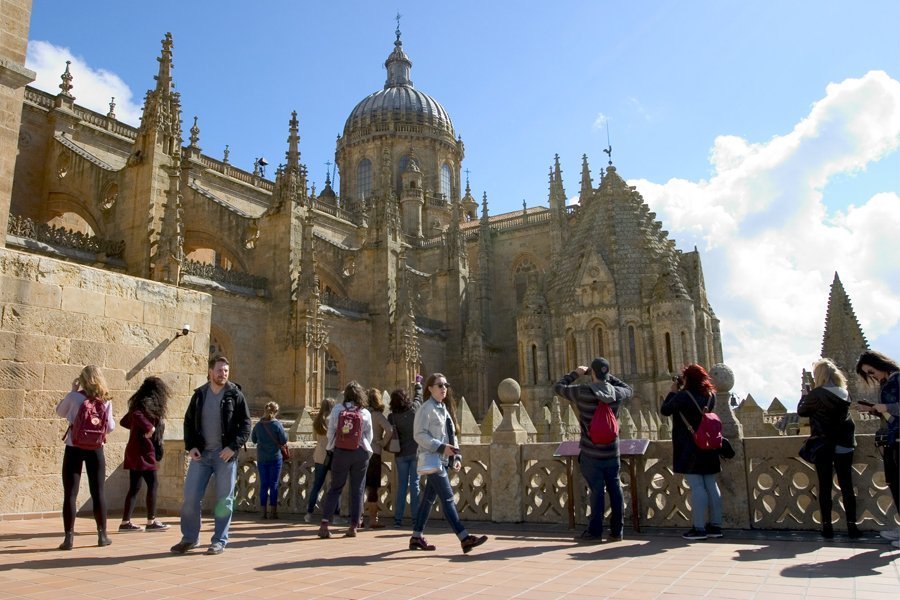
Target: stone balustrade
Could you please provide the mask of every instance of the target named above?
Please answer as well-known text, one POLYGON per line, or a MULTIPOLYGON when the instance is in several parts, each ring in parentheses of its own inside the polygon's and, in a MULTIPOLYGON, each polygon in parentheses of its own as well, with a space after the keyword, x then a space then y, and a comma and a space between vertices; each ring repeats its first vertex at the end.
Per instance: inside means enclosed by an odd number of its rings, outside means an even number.
MULTIPOLYGON (((554 457, 557 443, 502 444, 496 440, 490 444, 464 445, 462 471, 450 474, 461 518, 472 521, 506 521, 532 523, 567 523, 567 482, 565 458, 554 457), (494 468, 494 463, 510 464, 518 464, 518 469, 494 468), (504 504, 502 517, 496 514, 500 504, 504 504), (510 497, 521 499, 510 507, 510 497), (502 488, 502 498, 493 497, 502 488)), ((726 528, 820 530, 817 496, 817 480, 813 467, 796 457, 803 438, 794 435, 764 438, 748 438, 736 443, 737 457, 725 464, 719 480, 722 489, 726 528)), ((645 456, 623 459, 622 477, 626 524, 632 520, 632 494, 638 494, 638 523, 643 527, 690 527, 690 492, 682 476, 672 472, 672 449, 669 441, 651 441, 645 456), (636 482, 632 482, 627 463, 635 459, 636 482)), ((855 456, 854 475, 861 529, 880 529, 898 520, 884 478, 881 459, 871 435, 860 435, 855 456)), ((279 505, 282 513, 304 513, 313 476, 312 448, 291 443, 291 458, 283 467, 279 505)), ((240 452, 236 510, 258 511, 258 474, 254 447, 240 452)), ((385 452, 379 500, 382 514, 393 514, 395 480, 392 455, 385 452)), ((586 524, 589 513, 588 491, 575 460, 573 505, 576 523, 586 524)), ((840 516, 837 527, 844 527, 839 491, 833 486, 835 510, 840 516)))

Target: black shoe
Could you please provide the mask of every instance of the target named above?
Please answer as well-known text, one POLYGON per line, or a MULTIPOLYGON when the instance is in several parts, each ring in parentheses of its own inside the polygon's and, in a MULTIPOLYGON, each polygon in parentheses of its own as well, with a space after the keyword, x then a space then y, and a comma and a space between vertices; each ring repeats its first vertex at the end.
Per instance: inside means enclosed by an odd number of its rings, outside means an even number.
POLYGON ((206 555, 218 555, 223 553, 225 546, 221 542, 217 542, 212 544, 207 548, 206 555))
POLYGON ((703 530, 699 530, 694 527, 687 532, 682 535, 683 538, 687 540, 706 540, 708 537, 707 533, 703 530))
POLYGON ((464 553, 468 553, 474 548, 481 545, 486 542, 488 538, 486 535, 478 536, 469 535, 461 541, 461 546, 464 553))
POLYGON ((821 536, 826 540, 832 540, 834 537, 833 526, 830 524, 823 525, 821 536))
POLYGON ((581 543, 602 543, 602 535, 595 535, 586 530, 580 534, 575 536, 574 541, 581 543))
POLYGON ((107 534, 106 530, 98 530, 98 546, 102 547, 110 545, 111 541, 107 534))
POLYGON ((714 525, 709 524, 706 527, 707 538, 723 538, 723 533, 721 527, 714 525))
POLYGON ((848 524, 848 537, 851 539, 859 539, 863 537, 863 533, 861 532, 855 524, 848 524))
POLYGON ((436 550, 436 546, 428 544, 424 537, 418 537, 412 536, 409 541, 409 549, 412 550, 433 551, 436 550))
POLYGON ((74 545, 74 532, 65 533, 64 541, 58 546, 58 550, 66 550, 64 551, 72 550, 74 545))
POLYGON ((607 539, 608 542, 619 542, 623 540, 623 535, 621 534, 615 535, 617 534, 610 534, 607 539))
POLYGON ((186 554, 190 550, 196 547, 198 545, 193 542, 181 541, 170 548, 172 553, 177 554, 186 554))

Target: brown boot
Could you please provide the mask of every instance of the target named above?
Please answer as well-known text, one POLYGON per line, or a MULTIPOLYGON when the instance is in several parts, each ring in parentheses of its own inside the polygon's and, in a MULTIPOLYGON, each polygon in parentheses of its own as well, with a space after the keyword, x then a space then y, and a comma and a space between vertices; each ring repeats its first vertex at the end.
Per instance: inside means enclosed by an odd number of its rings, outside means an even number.
POLYGON ((386 527, 378 522, 378 502, 367 502, 366 507, 369 519, 369 529, 383 528, 386 527))

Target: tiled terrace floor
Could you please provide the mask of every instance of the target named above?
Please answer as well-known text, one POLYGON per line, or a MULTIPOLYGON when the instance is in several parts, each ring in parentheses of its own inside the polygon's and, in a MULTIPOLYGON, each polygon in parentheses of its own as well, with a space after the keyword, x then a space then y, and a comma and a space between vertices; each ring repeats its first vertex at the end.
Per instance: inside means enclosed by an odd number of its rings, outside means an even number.
MULTIPOLYGON (((59 599, 148 597, 153 598, 349 598, 522 599, 579 598, 762 598, 895 599, 900 591, 900 552, 873 535, 853 543, 845 539, 826 544, 812 534, 767 534, 727 531, 723 540, 687 543, 674 531, 661 530, 627 535, 624 542, 585 546, 572 542, 572 533, 560 527, 469 523, 471 532, 489 534, 490 541, 466 556, 442 521, 434 521, 427 538, 439 548, 433 553, 407 551, 408 530, 385 529, 361 532, 357 538, 317 539, 315 526, 289 521, 259 521, 242 514, 234 520, 230 546, 219 556, 205 556, 203 545, 185 556, 170 555, 169 547, 180 539, 176 518, 167 519, 173 526, 167 532, 112 534, 113 545, 99 549, 90 519, 78 518, 75 550, 67 553, 56 549, 61 540, 59 518, 0 522, 0 598, 48 598, 59 599)), ((207 541, 211 531, 205 526, 201 541, 207 541)), ((117 527, 118 519, 110 518, 111 531, 117 527)), ((344 528, 333 529, 340 537, 344 528)))

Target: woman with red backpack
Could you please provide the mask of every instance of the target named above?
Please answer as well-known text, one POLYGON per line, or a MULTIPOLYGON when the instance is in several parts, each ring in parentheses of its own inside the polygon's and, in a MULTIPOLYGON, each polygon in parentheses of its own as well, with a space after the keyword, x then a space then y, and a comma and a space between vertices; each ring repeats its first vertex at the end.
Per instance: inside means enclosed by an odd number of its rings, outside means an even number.
POLYGON ((720 470, 720 449, 701 449, 695 440, 694 432, 698 430, 706 412, 712 413, 715 405, 715 388, 705 369, 699 365, 693 364, 684 368, 680 375, 674 378, 670 391, 660 408, 660 414, 672 417, 673 470, 677 473, 683 474, 690 488, 693 527, 681 536, 688 540, 702 540, 722 537, 722 501, 716 478, 720 470), (709 512, 709 521, 705 520, 709 512))
POLYGON ((56 414, 67 419, 69 426, 63 439, 66 443, 62 466, 62 479, 64 499, 62 512, 65 536, 63 543, 59 545, 59 550, 71 550, 74 545, 74 531, 77 497, 83 465, 86 465, 94 516, 98 533, 98 546, 108 546, 111 542, 107 534, 107 514, 104 493, 104 486, 106 466, 103 447, 107 434, 116 427, 109 395, 108 386, 99 368, 92 364, 83 368, 78 378, 73 381, 72 389, 57 405, 56 414))

